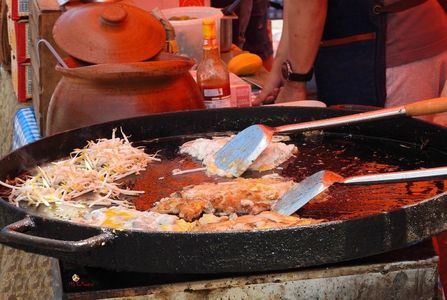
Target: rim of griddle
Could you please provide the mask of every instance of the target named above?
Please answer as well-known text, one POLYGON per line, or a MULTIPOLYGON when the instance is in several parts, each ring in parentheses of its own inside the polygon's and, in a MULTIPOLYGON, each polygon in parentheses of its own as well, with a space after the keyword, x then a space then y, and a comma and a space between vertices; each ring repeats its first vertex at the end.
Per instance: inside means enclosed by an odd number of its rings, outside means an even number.
MULTIPOLYGON (((148 231, 128 229, 119 230, 111 228, 77 223, 67 220, 47 217, 28 211, 24 208, 15 206, 6 199, 0 196, 0 199, 10 208, 23 215, 22 217, 29 216, 33 218, 47 222, 54 222, 66 226, 67 224, 74 227, 89 228, 100 231, 104 230, 118 234, 135 233, 141 233, 151 235, 183 235, 187 236, 194 235, 235 235, 268 232, 278 232, 295 231, 299 229, 329 226, 343 222, 377 217, 377 216, 390 214, 410 208, 430 201, 445 196, 447 192, 444 192, 429 198, 389 211, 359 217, 355 217, 343 220, 324 221, 320 223, 286 227, 264 229, 246 230, 212 231, 190 231, 186 232, 168 231, 148 231)), ((183 114, 216 112, 225 114, 226 111, 268 111, 276 111, 303 110, 304 112, 321 111, 319 112, 328 111, 341 115, 356 113, 356 111, 314 107, 281 107, 266 106, 262 107, 234 108, 199 110, 193 110, 182 112, 171 112, 121 119, 68 130, 36 141, 18 149, 1 158, 0 161, 10 159, 14 159, 17 153, 26 152, 28 148, 32 148, 40 144, 45 144, 49 140, 54 140, 64 136, 74 135, 77 133, 83 133, 91 137, 84 140, 84 144, 76 147, 84 146, 86 141, 105 137, 99 133, 107 130, 111 131, 114 128, 122 127, 122 123, 131 122, 138 122, 148 118, 167 117, 178 116, 183 114)), ((151 137, 146 140, 139 139, 131 142, 138 144, 143 141, 148 142, 153 142, 162 139, 190 136, 208 136, 214 133, 223 135, 232 131, 227 131, 213 132, 207 131, 205 132, 196 132, 174 135, 167 135, 160 137, 151 137)), ((381 139, 386 139, 393 142, 418 145, 417 143, 408 141, 388 138, 368 135, 361 135, 339 132, 335 134, 343 134, 355 137, 359 137, 381 139)), ((434 125, 424 121, 413 119, 412 121, 430 126, 439 130, 447 132, 447 128, 434 125)), ((34 161, 34 167, 42 163, 50 162, 60 158, 66 157, 70 153, 62 155, 58 153, 56 158, 48 160, 34 161)), ((332 134, 333 129, 324 130, 325 133, 332 134)), ((446 154, 447 150, 443 151, 437 148, 431 148, 446 154)), ((21 170, 22 173, 30 169, 28 168, 21 170)), ((0 178, 1 181, 6 178, 0 178)), ((129 134, 130 138, 133 134, 129 134)))

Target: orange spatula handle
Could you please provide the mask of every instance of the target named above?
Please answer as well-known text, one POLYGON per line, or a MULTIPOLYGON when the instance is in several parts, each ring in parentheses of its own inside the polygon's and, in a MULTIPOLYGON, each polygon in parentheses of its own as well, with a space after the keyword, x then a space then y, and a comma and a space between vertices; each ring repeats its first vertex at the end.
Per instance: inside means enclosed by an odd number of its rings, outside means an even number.
POLYGON ((447 97, 442 97, 438 98, 434 98, 420 101, 405 105, 404 107, 407 115, 410 116, 418 116, 431 114, 445 112, 447 111, 447 97))

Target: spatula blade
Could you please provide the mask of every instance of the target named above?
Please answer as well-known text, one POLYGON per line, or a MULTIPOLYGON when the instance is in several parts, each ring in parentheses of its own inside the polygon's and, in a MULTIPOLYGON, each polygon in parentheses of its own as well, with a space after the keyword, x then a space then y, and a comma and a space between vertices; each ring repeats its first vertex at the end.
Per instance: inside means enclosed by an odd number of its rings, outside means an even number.
POLYGON ((311 200, 326 190, 328 187, 324 179, 325 171, 320 171, 306 178, 300 182, 295 185, 287 192, 272 206, 272 210, 285 215, 291 215, 311 200))
POLYGON ((231 174, 235 177, 238 177, 244 173, 250 166, 255 159, 265 150, 269 143, 271 138, 268 134, 266 134, 262 127, 258 125, 252 125, 240 132, 234 137, 223 147, 215 154, 215 164, 219 169, 231 174))

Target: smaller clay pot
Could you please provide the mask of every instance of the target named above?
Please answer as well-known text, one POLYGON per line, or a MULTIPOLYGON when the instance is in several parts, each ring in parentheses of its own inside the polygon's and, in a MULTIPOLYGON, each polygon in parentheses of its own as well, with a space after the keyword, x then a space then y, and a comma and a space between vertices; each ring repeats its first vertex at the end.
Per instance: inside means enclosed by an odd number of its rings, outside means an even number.
POLYGON ((167 55, 159 55, 158 60, 141 62, 118 64, 102 64, 70 68, 63 68, 57 65, 56 69, 63 76, 56 88, 51 99, 48 112, 46 134, 49 135, 71 129, 114 120, 162 112, 169 112, 204 108, 203 99, 199 89, 189 72, 194 62, 193 60, 177 56, 167 55))

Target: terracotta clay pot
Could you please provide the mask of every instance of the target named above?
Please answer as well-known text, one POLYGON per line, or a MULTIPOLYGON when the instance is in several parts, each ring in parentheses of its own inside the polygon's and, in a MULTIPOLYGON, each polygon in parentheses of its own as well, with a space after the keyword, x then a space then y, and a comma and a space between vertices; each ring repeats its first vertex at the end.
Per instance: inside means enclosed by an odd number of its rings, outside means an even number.
POLYGON ((55 67, 63 76, 58 84, 51 99, 48 112, 46 134, 49 135, 71 129, 108 121, 156 113, 178 111, 204 108, 203 99, 197 85, 189 72, 194 62, 190 59, 169 55, 159 55, 159 60, 120 64, 102 64, 69 68, 55 67))
POLYGON ((191 59, 159 52, 165 43, 165 33, 161 23, 145 11, 123 3, 111 4, 88 4, 72 8, 60 16, 53 29, 54 38, 58 46, 71 56, 65 59, 67 68, 57 66, 56 70, 63 75, 54 92, 48 108, 46 134, 48 135, 75 128, 114 120, 162 112, 168 112, 204 108, 203 100, 200 90, 189 72, 194 63, 191 59))
POLYGON ((71 56, 93 64, 106 63, 128 63, 148 60, 161 51, 165 43, 166 37, 163 26, 157 19, 147 12, 134 6, 123 3, 91 3, 75 7, 62 14, 57 20, 53 28, 53 37, 58 46, 71 56))

